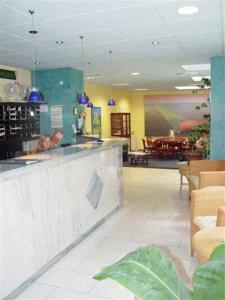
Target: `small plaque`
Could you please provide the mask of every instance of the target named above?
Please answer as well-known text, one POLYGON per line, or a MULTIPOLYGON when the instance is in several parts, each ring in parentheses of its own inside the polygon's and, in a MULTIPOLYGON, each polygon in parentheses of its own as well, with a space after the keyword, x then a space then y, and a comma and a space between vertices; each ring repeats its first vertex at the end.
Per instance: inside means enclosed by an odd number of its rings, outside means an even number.
POLYGON ((87 192, 86 191, 86 196, 88 199, 90 203, 94 209, 97 209, 101 196, 103 189, 103 183, 96 170, 92 173, 92 175, 90 181, 88 185, 87 192))

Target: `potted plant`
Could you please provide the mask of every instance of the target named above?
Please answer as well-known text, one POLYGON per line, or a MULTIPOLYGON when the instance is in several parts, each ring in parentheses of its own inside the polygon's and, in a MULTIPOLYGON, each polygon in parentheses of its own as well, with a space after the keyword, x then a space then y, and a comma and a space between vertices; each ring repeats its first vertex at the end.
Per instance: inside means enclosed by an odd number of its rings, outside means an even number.
POLYGON ((139 300, 221 300, 225 299, 225 241, 218 246, 217 246, 206 263, 198 267, 194 273, 192 280, 193 289, 188 288, 177 272, 176 267, 173 261, 161 253, 157 248, 151 247, 146 247, 140 248, 135 251, 130 253, 122 259, 110 266, 104 268, 101 272, 93 277, 97 280, 103 280, 109 278, 115 280, 131 291, 139 300))

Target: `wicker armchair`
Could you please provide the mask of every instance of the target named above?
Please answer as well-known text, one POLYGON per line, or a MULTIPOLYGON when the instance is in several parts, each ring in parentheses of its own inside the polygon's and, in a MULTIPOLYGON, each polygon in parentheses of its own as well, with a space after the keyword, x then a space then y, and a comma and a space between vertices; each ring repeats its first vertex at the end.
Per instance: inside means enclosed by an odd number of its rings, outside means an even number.
POLYGON ((192 238, 195 233, 201 229, 195 224, 196 217, 203 216, 217 216, 216 222, 216 226, 225 226, 225 187, 208 187, 198 190, 192 191, 191 200, 190 224, 191 226, 191 256, 194 252, 192 244, 192 238))
POLYGON ((225 174, 224 176, 225 168, 225 160, 194 160, 189 162, 189 175, 188 179, 189 185, 189 198, 191 195, 192 190, 198 189, 203 187, 206 186, 219 186, 224 185, 225 187, 225 174))

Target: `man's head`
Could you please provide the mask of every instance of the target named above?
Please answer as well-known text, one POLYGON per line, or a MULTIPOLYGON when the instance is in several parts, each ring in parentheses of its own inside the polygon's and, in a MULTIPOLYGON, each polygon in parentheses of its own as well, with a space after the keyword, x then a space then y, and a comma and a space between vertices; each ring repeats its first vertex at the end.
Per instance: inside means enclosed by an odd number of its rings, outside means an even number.
POLYGON ((203 131, 201 135, 203 137, 201 138, 207 139, 209 135, 207 131, 203 131))
POLYGON ((40 138, 39 143, 39 147, 44 151, 50 150, 52 147, 52 143, 50 137, 51 136, 46 135, 42 135, 40 138))

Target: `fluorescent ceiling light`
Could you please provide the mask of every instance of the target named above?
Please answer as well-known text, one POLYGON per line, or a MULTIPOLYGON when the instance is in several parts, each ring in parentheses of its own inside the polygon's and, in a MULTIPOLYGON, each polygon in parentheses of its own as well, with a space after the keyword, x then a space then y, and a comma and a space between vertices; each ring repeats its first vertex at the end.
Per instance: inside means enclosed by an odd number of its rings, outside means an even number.
POLYGON ((104 76, 105 75, 97 74, 92 74, 85 76, 86 79, 90 79, 103 78, 104 76))
POLYGON ((210 71, 210 64, 195 64, 191 65, 182 65, 183 68, 187 71, 210 71))
POLYGON ((208 76, 193 76, 195 77, 191 77, 193 81, 198 82, 199 82, 203 79, 201 78, 204 78, 210 79, 212 77, 208 76))
POLYGON ((202 88, 198 86, 193 85, 195 86, 176 86, 175 88, 178 90, 198 90, 202 88))
POLYGON ((149 89, 143 88, 137 88, 133 90, 137 91, 147 91, 149 89))
POLYGON ((189 15, 197 13, 199 10, 199 8, 195 6, 185 6, 187 7, 182 7, 178 9, 178 13, 184 15, 189 15))
POLYGON ((130 84, 128 83, 115 83, 114 86, 128 86, 130 84))
POLYGON ((136 75, 140 75, 140 73, 138 72, 133 72, 130 74, 135 76, 136 75))

